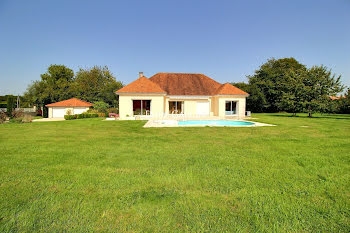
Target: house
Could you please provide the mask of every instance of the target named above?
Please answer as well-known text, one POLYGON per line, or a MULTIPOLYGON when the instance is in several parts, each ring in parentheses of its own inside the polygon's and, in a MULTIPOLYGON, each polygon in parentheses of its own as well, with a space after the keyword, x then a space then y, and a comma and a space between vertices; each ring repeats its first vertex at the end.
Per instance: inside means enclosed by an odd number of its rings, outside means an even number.
POLYGON ((70 99, 46 105, 47 108, 48 106, 48 117, 51 118, 61 118, 65 116, 70 110, 70 114, 80 114, 87 111, 93 104, 90 103, 85 101, 80 100, 80 99, 79 99, 74 98, 70 99))
POLYGON ((246 98, 249 94, 228 83, 222 84, 202 74, 180 73, 158 73, 149 78, 143 77, 143 72, 139 72, 139 78, 116 92, 119 96, 119 111, 120 119, 126 119, 129 117, 139 116, 145 118, 172 115, 201 116, 215 116, 224 118, 231 117, 241 118, 245 117, 246 102, 246 98))

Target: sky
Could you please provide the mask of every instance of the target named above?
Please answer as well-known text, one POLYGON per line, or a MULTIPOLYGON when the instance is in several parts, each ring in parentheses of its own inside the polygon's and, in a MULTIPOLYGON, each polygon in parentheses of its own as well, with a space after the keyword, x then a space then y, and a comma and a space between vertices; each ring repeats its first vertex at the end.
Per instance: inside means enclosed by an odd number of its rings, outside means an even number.
POLYGON ((44 0, 20 1, 0 0, 0 95, 10 94, 21 95, 32 81, 40 79, 40 74, 45 73, 50 64, 62 64, 76 71, 80 68, 87 68, 95 65, 108 67, 118 80, 127 84, 138 78, 138 72, 142 71, 147 78, 159 72, 202 73, 222 83, 247 81, 246 75, 252 75, 267 59, 276 58, 293 57, 308 67, 324 64, 338 75, 342 75, 342 82, 350 87, 350 0, 232 0, 228 1, 222 0, 162 0, 158 1, 150 0, 98 1, 44 0))

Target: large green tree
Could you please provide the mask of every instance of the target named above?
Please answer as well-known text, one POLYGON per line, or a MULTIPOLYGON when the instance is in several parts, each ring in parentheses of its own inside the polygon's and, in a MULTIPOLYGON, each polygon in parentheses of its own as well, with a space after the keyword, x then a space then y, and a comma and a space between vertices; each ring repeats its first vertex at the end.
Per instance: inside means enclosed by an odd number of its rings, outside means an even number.
POLYGON ((273 59, 270 59, 265 63, 257 70, 256 70, 254 75, 248 77, 251 88, 255 93, 251 93, 250 101, 252 102, 251 105, 256 107, 260 106, 261 110, 267 112, 275 112, 283 110, 280 103, 282 97, 282 93, 288 90, 288 81, 290 73, 294 72, 298 73, 306 70, 306 66, 300 63, 295 59, 293 58, 273 59))
POLYGON ((330 100, 329 96, 334 96, 343 91, 344 87, 341 83, 341 75, 337 76, 334 74, 324 66, 314 66, 306 71, 303 81, 303 83, 305 86, 303 95, 301 95, 304 106, 304 111, 308 113, 310 118, 314 112, 327 112, 327 107, 330 100))
POLYGON ((285 111, 293 113, 294 117, 297 113, 303 112, 305 107, 304 98, 306 90, 304 82, 304 80, 306 76, 306 71, 298 71, 298 72, 291 70, 293 71, 288 71, 288 73, 286 73, 285 80, 285 87, 281 94, 281 97, 278 103, 279 108, 285 111))
POLYGON ((117 99, 118 96, 114 93, 123 86, 121 82, 117 81, 116 79, 106 66, 104 67, 95 66, 87 69, 80 69, 76 74, 76 75, 73 87, 74 91, 76 97, 83 99, 87 101, 92 102, 102 101, 112 106, 116 107, 118 102, 117 99))
POLYGON ((294 115, 299 112, 307 112, 310 118, 314 112, 328 112, 333 111, 330 98, 329 96, 335 95, 343 90, 343 87, 340 81, 341 76, 337 76, 334 74, 324 66, 313 66, 312 68, 299 72, 292 71, 286 75, 286 80, 285 78, 287 88, 283 90, 281 97, 280 105, 281 109, 294 113, 294 115))
POLYGON ((258 86, 254 84, 252 85, 248 83, 240 82, 238 83, 232 83, 232 85, 233 85, 248 93, 250 95, 247 97, 246 106, 246 110, 248 111, 259 112, 263 112, 264 110, 268 105, 266 101, 265 97, 263 93, 258 87, 258 86))
MULTIPOLYGON (((41 80, 35 81, 30 85, 28 87, 24 95, 24 100, 28 103, 40 106, 44 106, 47 104, 64 100, 75 97, 90 102, 102 101, 110 105, 115 106, 117 105, 117 95, 114 93, 123 86, 122 83, 117 81, 107 67, 100 67, 96 66, 90 69, 80 69, 74 77, 74 71, 63 65, 50 65, 47 72, 41 75, 41 80)), ((44 113, 46 113, 46 108, 44 108, 44 113)))
POLYGON ((41 74, 41 81, 34 81, 27 89, 25 96, 26 99, 31 101, 34 104, 42 104, 55 102, 64 100, 72 97, 72 91, 71 86, 74 80, 74 72, 70 69, 63 65, 50 65, 46 73, 41 74))
POLYGON ((350 114, 350 88, 348 88, 344 96, 340 96, 342 97, 338 100, 334 100, 331 102, 335 102, 336 105, 337 103, 337 112, 339 113, 343 113, 350 114))

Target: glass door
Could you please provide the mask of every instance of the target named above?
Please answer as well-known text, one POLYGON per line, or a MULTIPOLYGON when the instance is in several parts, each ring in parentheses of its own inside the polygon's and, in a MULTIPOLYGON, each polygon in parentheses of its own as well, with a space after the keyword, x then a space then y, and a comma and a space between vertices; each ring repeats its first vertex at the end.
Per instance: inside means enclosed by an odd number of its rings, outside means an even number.
POLYGON ((183 114, 183 108, 184 102, 182 101, 169 101, 169 114, 183 114))
POLYGON ((136 115, 150 115, 151 101, 152 100, 133 100, 133 114, 136 115))
POLYGON ((237 102, 235 101, 225 101, 225 115, 236 115, 237 102))

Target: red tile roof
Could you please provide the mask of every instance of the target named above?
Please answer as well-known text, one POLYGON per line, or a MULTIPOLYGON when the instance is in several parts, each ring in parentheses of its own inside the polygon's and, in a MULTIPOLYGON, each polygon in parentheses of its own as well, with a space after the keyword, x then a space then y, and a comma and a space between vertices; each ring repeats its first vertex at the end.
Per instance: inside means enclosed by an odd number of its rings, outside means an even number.
POLYGON ((245 92, 236 87, 235 87, 230 84, 221 84, 212 79, 207 76, 202 74, 180 73, 157 73, 149 79, 142 77, 133 82, 119 90, 115 93, 165 93, 169 95, 202 95, 206 96, 223 95, 249 95, 245 92))
POLYGON ((162 89, 166 91, 168 95, 205 95, 207 96, 214 95, 216 90, 221 86, 221 84, 210 78, 202 74, 178 73, 157 73, 149 79, 159 85, 162 89))
POLYGON ((155 83, 151 81, 147 78, 143 76, 131 83, 124 87, 120 89, 116 92, 117 94, 122 93, 166 93, 164 90, 155 83))
POLYGON ((330 96, 328 97, 332 100, 338 100, 342 98, 341 96, 330 96))
POLYGON ((80 100, 80 99, 79 99, 74 98, 70 99, 46 105, 44 106, 49 107, 90 107, 94 105, 90 103, 85 101, 80 100))
POLYGON ((227 83, 223 84, 216 92, 217 95, 247 95, 249 94, 240 89, 236 87, 231 84, 227 83))

